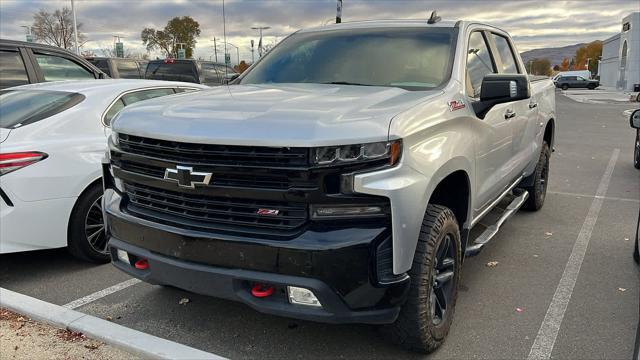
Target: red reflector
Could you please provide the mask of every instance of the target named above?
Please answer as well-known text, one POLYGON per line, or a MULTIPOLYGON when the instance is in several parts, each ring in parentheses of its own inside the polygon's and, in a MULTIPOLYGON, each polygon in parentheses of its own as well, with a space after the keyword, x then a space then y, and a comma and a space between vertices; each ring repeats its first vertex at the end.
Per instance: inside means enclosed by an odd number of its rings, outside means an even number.
POLYGON ((149 266, 147 259, 139 259, 141 260, 137 260, 134 264, 134 267, 137 269, 144 270, 148 268, 149 266))
POLYGON ((264 284, 256 283, 251 290, 252 295, 256 297, 262 298, 267 297, 273 294, 274 290, 273 286, 268 285, 264 284))

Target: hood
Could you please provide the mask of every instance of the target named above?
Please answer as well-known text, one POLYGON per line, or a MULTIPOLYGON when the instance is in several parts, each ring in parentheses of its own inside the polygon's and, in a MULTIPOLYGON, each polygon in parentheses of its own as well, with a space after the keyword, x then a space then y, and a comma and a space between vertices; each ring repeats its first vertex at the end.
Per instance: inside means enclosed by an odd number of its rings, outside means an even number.
POLYGON ((12 129, 0 128, 0 143, 4 142, 8 137, 12 129))
POLYGON ((307 147, 371 142, 387 140, 390 122, 395 115, 442 91, 409 91, 398 88, 365 86, 306 84, 271 84, 267 85, 242 85, 222 86, 198 92, 145 101, 125 108, 111 125, 115 131, 139 136, 184 142, 236 145, 307 147))

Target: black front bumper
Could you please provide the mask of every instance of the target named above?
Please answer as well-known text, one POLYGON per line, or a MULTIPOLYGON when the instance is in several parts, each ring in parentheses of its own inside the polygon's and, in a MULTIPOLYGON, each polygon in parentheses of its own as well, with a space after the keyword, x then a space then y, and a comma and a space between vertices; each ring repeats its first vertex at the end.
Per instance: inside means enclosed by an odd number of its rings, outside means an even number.
POLYGON ((391 281, 380 281, 389 259, 383 258, 390 255, 390 229, 385 225, 371 225, 346 228, 310 228, 294 239, 286 240, 253 239, 228 235, 216 235, 177 228, 144 220, 122 211, 120 194, 109 188, 105 193, 103 205, 114 265, 121 270, 146 282, 173 286, 193 292, 242 302, 261 312, 307 320, 334 323, 359 323, 382 324, 394 322, 406 297, 410 279, 406 275, 396 277, 391 281), (287 286, 303 287, 312 291, 322 304, 322 308, 288 303, 287 286), (250 289, 256 282, 275 286, 274 295, 264 298, 253 297, 250 289), (131 260, 129 264, 120 261, 116 254, 117 249, 128 251, 131 260), (148 259, 149 269, 140 270, 131 265, 137 259, 148 259))

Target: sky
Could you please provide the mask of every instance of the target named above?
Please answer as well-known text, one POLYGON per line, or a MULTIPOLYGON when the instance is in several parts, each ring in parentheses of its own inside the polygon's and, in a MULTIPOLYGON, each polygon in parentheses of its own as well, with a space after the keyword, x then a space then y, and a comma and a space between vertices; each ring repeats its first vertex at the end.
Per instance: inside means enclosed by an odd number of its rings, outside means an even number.
MULTIPOLYGON (((506 30, 513 36, 519 51, 548 47, 556 47, 605 39, 621 31, 621 18, 634 11, 640 11, 640 0, 587 0, 577 1, 523 0, 447 0, 443 1, 365 0, 343 0, 342 22, 375 19, 427 18, 433 9, 444 19, 451 20, 465 19, 486 22, 506 30)), ((213 38, 223 38, 222 0, 75 0, 78 22, 84 23, 81 29, 89 39, 82 50, 91 50, 101 56, 99 49, 113 48, 113 35, 120 35, 127 51, 138 53, 147 52, 140 39, 140 33, 144 27, 163 28, 171 17, 189 15, 199 22, 201 30, 194 55, 206 59, 213 57, 213 38)), ((269 26, 264 32, 264 44, 277 42, 298 29, 335 22, 336 0, 225 0, 227 42, 239 47, 240 59, 251 60, 250 39, 258 40, 258 33, 250 27, 269 26)), ((0 38, 24 40, 26 29, 21 27, 32 24, 34 13, 41 9, 50 11, 70 5, 72 0, 0 0, 0 38)), ((233 64, 236 62, 236 50, 229 46, 233 64)), ((161 56, 160 51, 150 52, 151 57, 161 56)), ((223 56, 219 53, 219 60, 223 62, 223 56)))

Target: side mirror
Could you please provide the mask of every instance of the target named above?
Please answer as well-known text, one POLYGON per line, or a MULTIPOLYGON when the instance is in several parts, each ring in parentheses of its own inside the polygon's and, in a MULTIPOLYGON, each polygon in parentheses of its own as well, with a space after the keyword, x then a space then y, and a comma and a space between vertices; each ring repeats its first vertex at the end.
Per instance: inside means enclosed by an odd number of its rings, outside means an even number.
POLYGON ((483 79, 481 89, 480 100, 473 103, 473 107, 478 117, 483 118, 492 107, 498 104, 527 99, 531 97, 528 76, 519 74, 488 74, 483 79))
POLYGON ((638 129, 640 129, 640 109, 637 109, 631 114, 630 119, 630 123, 631 127, 638 129))
POLYGON ((240 74, 234 73, 230 74, 227 74, 227 75, 223 77, 223 84, 229 84, 233 82, 234 80, 238 78, 240 74))
POLYGON ((98 79, 106 79, 106 74, 103 72, 99 72, 98 75, 98 79))

